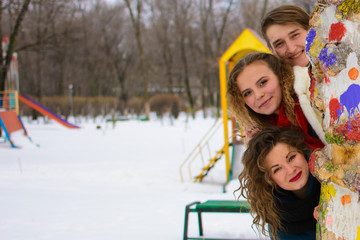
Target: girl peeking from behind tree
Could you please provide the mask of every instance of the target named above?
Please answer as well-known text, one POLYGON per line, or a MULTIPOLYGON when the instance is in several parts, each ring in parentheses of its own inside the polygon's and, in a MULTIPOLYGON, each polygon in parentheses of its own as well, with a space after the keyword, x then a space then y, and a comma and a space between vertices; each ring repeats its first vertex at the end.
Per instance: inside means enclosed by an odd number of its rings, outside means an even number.
POLYGON ((296 128, 287 128, 269 127, 257 132, 248 143, 248 147, 243 156, 242 162, 244 167, 238 178, 241 186, 234 192, 247 199, 251 207, 251 213, 253 217, 253 223, 258 231, 265 235, 270 235, 271 239, 277 239, 284 240, 289 239, 316 240, 316 221, 314 217, 314 209, 319 204, 320 190, 320 183, 309 173, 308 160, 311 151, 304 143, 304 134, 296 128))

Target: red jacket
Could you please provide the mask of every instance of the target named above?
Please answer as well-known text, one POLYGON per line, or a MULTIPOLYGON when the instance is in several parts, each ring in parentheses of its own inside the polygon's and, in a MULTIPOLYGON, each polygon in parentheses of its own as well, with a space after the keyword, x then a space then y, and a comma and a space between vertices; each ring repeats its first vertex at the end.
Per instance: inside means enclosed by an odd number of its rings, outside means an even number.
MULTIPOLYGON (((295 107, 295 111, 297 123, 301 130, 304 132, 305 136, 305 141, 304 143, 313 151, 318 148, 322 148, 325 146, 324 145, 321 140, 317 137, 315 132, 311 127, 302 111, 298 101, 297 100, 295 107)), ((269 116, 269 120, 272 125, 282 127, 286 127, 293 126, 293 125, 288 119, 285 114, 283 103, 281 103, 279 111, 279 115, 277 115, 273 114, 269 116)))

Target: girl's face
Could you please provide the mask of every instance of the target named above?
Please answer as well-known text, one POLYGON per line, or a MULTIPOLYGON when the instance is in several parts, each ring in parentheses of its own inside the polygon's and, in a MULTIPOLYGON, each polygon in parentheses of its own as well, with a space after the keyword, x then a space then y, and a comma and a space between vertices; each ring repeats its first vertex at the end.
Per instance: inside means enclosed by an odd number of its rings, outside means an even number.
POLYGON ((292 191, 296 194, 297 193, 304 192, 306 189, 309 176, 309 169, 308 164, 303 154, 299 153, 296 148, 284 143, 277 143, 274 147, 269 153, 266 157, 264 163, 265 167, 269 170, 271 179, 281 188, 285 190, 292 191))
POLYGON ((279 112, 280 104, 282 100, 282 94, 280 85, 278 77, 275 74, 269 67, 266 62, 260 60, 252 63, 244 68, 242 72, 236 78, 238 87, 244 99, 247 106, 251 108, 254 112, 265 115, 278 114, 279 112))
POLYGON ((280 25, 276 24, 271 26, 267 28, 266 34, 272 47, 272 49, 278 56, 282 58, 290 64, 294 66, 300 66, 304 67, 308 64, 309 60, 306 55, 305 48, 305 43, 307 32, 300 24, 292 23, 294 24, 280 25))

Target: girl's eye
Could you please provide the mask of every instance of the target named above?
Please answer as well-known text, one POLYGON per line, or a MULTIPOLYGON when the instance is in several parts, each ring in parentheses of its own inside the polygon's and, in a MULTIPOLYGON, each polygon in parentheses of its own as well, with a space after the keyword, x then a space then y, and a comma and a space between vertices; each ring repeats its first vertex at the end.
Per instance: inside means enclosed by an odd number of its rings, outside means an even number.
POLYGON ((294 154, 289 157, 289 162, 293 160, 296 156, 296 154, 294 154))
POLYGON ((252 92, 251 91, 247 91, 242 94, 244 98, 245 97, 250 96, 248 95, 252 92))
POLYGON ((259 86, 261 87, 266 84, 267 80, 265 79, 259 82, 259 86))
POLYGON ((273 174, 277 173, 280 169, 281 168, 276 168, 273 170, 273 174))

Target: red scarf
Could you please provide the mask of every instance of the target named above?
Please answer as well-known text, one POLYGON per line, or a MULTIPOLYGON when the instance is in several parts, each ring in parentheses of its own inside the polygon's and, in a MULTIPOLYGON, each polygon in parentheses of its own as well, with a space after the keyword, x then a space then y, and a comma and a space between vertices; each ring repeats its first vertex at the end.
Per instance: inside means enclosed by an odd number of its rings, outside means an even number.
MULTIPOLYGON (((304 143, 313 151, 318 148, 322 148, 325 146, 324 145, 320 139, 313 137, 309 135, 309 125, 307 120, 301 109, 300 105, 299 104, 297 99, 296 102, 294 109, 296 117, 297 124, 301 131, 303 131, 305 135, 305 139, 304 143)), ((285 113, 284 105, 285 104, 281 103, 279 111, 279 115, 271 114, 268 118, 271 124, 275 126, 284 127, 294 126, 293 125, 286 116, 285 113)))

